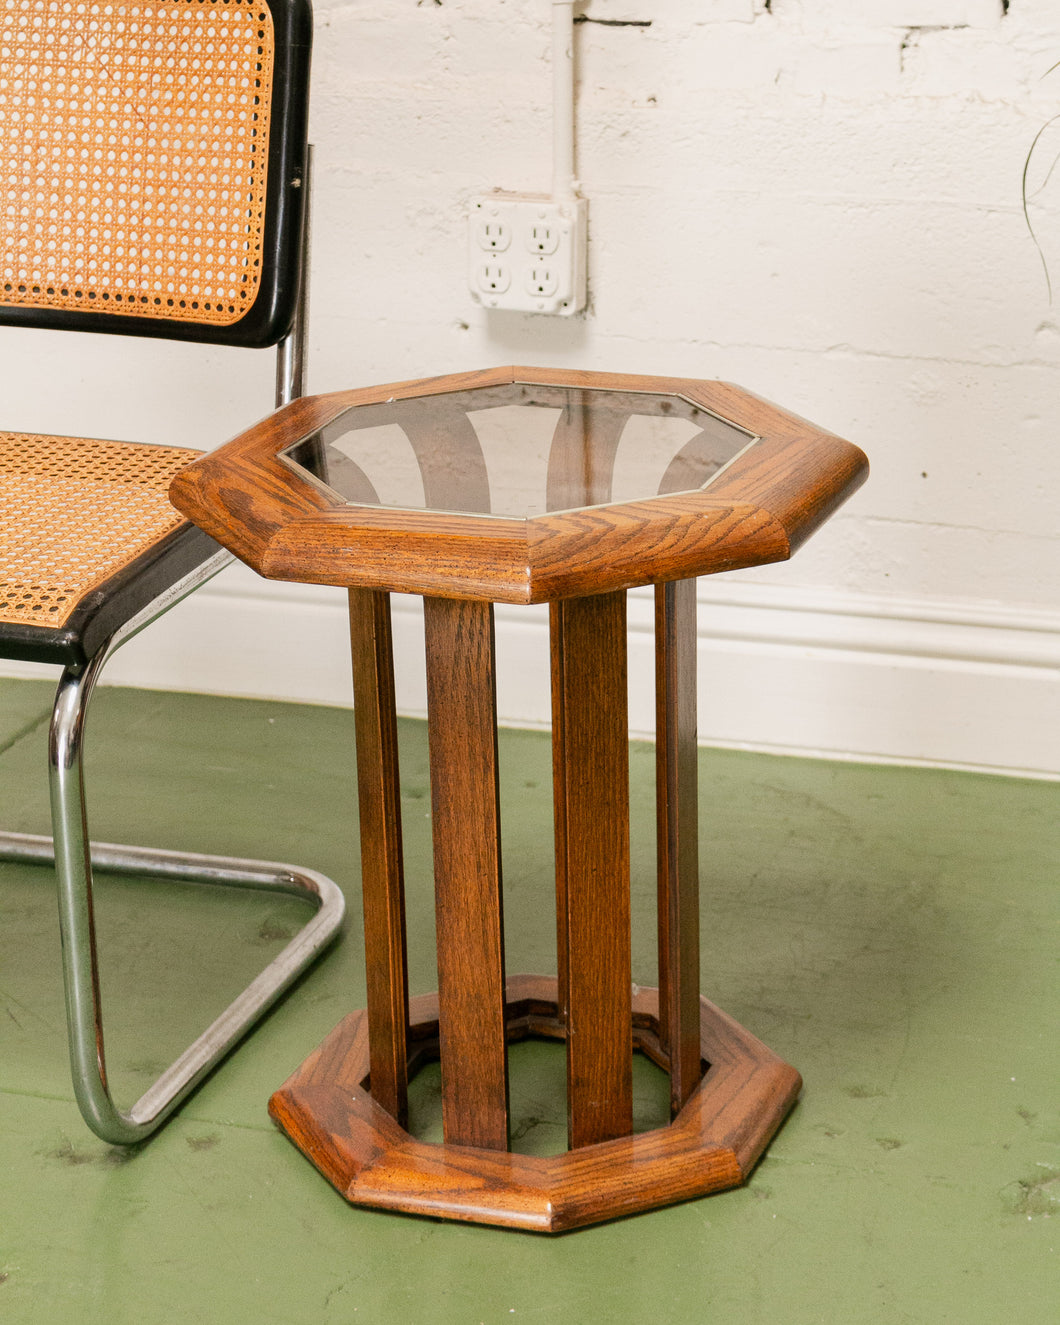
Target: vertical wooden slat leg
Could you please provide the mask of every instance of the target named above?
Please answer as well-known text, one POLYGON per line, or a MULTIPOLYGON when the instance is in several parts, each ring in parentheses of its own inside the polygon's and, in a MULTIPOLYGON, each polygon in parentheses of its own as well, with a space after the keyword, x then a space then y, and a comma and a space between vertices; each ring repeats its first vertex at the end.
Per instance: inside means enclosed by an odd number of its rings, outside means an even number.
POLYGON ((492 604, 424 599, 436 903, 440 1030, 444 1136, 447 1143, 502 1150, 508 1146, 508 1085, 504 1003, 505 991, 502 914, 493 613, 492 604))
POLYGON ((572 1149, 629 1134, 632 1129, 632 1055, 629 819, 625 593, 618 592, 556 603, 552 611, 553 744, 560 1003, 566 1017, 567 1034, 569 1142, 572 1149))
POLYGON ((567 910, 567 875, 568 863, 567 840, 567 768, 565 752, 565 720, 566 706, 560 644, 563 637, 563 618, 560 601, 549 604, 550 620, 551 662, 551 710, 556 910, 557 930, 557 1009, 560 1019, 567 1025, 569 1010, 568 947, 566 924, 567 910))
POLYGON ((354 690, 370 1055, 371 1096, 403 1126, 407 1125, 408 997, 399 777, 389 595, 364 589, 349 589, 349 603, 354 690))
POLYGON ((675 1116, 701 1079, 699 987, 699 914, 696 668, 696 581, 688 580, 656 586, 657 818, 660 1036, 671 1057, 671 1109, 675 1116))

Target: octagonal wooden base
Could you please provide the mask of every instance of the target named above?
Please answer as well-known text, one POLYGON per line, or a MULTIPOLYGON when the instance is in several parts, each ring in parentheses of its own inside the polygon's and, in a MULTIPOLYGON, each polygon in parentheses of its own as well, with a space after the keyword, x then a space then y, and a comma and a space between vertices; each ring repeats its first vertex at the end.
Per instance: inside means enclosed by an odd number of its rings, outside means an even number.
MULTIPOLYGON (((669 1126, 547 1157, 418 1142, 371 1098, 366 1012, 349 1014, 270 1100, 269 1114, 315 1166, 352 1203, 416 1214, 554 1233, 741 1185, 795 1100, 801 1085, 799 1074, 706 999, 701 999, 701 1054, 709 1069, 685 1106, 669 1126)), ((565 1038, 557 1012, 557 981, 543 976, 517 976, 507 980, 506 1020, 509 1042, 529 1037, 565 1038)), ((437 996, 431 995, 410 1000, 410 1072, 438 1054, 437 996)), ((668 1058, 658 1039, 657 990, 641 989, 633 997, 633 1045, 665 1069, 668 1058)))

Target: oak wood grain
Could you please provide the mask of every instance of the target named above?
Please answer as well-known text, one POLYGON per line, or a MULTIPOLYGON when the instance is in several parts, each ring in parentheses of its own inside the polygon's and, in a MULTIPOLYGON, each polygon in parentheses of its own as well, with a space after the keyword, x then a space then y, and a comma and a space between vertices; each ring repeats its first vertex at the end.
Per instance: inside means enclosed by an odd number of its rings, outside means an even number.
POLYGON ((617 593, 560 602, 552 608, 553 746, 559 970, 563 986, 559 999, 567 1020, 569 1143, 573 1149, 630 1133, 632 1126, 631 967, 628 749, 625 594, 617 593))
POLYGON ((272 538, 255 567, 269 578, 380 588, 427 595, 517 603, 542 602, 783 560, 789 553, 784 529, 754 505, 715 500, 706 494, 684 494, 642 502, 563 512, 527 520, 430 512, 409 512, 363 507, 321 512, 305 519, 292 517, 272 538))
MULTIPOLYGON (((558 1232, 716 1192, 742 1183, 796 1099, 801 1083, 797 1073, 707 999, 700 999, 700 1053, 712 1065, 670 1126, 546 1157, 526 1156, 473 1147, 421 1143, 403 1132, 363 1088, 368 1066, 365 1014, 355 1012, 343 1020, 270 1101, 270 1115, 320 1171, 351 1203, 422 1215, 543 1232, 558 1232)), ((545 977, 517 976, 508 981, 507 1017, 512 1030, 527 1013, 561 1027, 556 982, 545 977)), ((648 1037, 658 1032, 656 990, 641 989, 634 1004, 634 1020, 648 1037)), ((429 1000, 411 1002, 412 1042, 431 1036, 436 1008, 429 1000), (428 1021, 419 1025, 421 1007, 428 1021)))
POLYGON ((255 568, 268 578, 340 585, 354 584, 434 597, 527 603, 531 597, 527 526, 525 520, 446 513, 353 507, 317 513, 304 519, 291 518, 262 551, 255 568))
POLYGON ((718 498, 730 498, 738 492, 740 500, 755 503, 786 529, 790 557, 862 484, 868 476, 868 460, 859 448, 732 383, 696 383, 686 394, 704 404, 762 438, 711 484, 710 492, 718 498))
POLYGON ((390 609, 388 594, 355 588, 348 591, 354 691, 366 973, 373 1098, 403 1126, 407 1125, 408 989, 399 770, 390 609))
POLYGON ((691 493, 539 516, 527 521, 529 548, 529 601, 538 602, 611 591, 780 560, 789 555, 785 530, 755 505, 716 501, 706 493, 691 493))
POLYGON ((696 581, 685 580, 656 587, 656 765, 660 1032, 670 1057, 671 1111, 676 1116, 698 1084, 701 1074, 699 1040, 699 925, 696 581))
POLYGON ((505 1150, 508 1143, 508 1081, 504 1018, 504 970, 493 616, 492 605, 427 598, 424 602, 435 885, 444 1133, 447 1143, 505 1150))

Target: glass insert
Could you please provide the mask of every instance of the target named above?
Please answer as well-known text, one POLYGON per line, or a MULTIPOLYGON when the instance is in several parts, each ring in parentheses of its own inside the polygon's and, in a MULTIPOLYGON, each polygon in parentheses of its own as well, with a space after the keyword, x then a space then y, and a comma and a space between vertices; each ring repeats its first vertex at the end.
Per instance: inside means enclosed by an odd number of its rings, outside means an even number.
POLYGON ((349 408, 324 428, 282 451, 280 456, 296 470, 351 503, 518 518, 701 489, 757 438, 680 396, 516 383, 349 408))

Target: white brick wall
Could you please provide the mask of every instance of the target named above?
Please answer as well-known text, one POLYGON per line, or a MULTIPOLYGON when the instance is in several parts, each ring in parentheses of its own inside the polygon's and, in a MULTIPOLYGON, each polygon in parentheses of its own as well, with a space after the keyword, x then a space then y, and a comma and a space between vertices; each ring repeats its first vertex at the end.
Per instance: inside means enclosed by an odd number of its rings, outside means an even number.
POLYGON ((844 20, 858 26, 883 28, 935 27, 945 29, 964 27, 996 27, 1002 17, 1005 7, 1000 0, 837 0, 821 5, 808 0, 798 6, 804 10, 811 7, 836 22, 844 20))
MULTIPOLYGON (((1060 659, 1060 321, 1020 208, 1023 162, 1038 129, 1060 111, 1060 51, 1060 4, 1044 0, 706 0, 587 0, 577 29, 578 173, 590 205, 590 312, 573 322, 483 312, 464 291, 463 211, 468 197, 486 188, 541 189, 551 180, 548 0, 319 0, 312 127, 318 151, 312 299, 313 390, 515 361, 731 378, 859 442, 874 462, 871 482, 791 565, 741 575, 719 593, 770 594, 766 623, 781 590, 827 616, 827 602, 861 597, 884 642, 896 616, 963 621, 979 641, 994 619, 1003 633, 1020 612, 1060 659)), ((51 338, 4 331, 7 424, 133 434, 212 445, 268 406, 269 367, 252 368, 250 357, 166 347, 180 367, 176 380, 148 385, 161 350, 124 345, 108 378, 102 340, 80 355, 51 338), (187 382, 205 363, 206 390, 196 397, 187 382), (39 394, 56 372, 67 389, 39 394)), ((1060 754, 991 757, 987 710, 1004 707, 1010 729, 1015 678, 1007 673, 1004 706, 991 697, 998 649, 968 647, 982 662, 978 746, 934 735, 925 747, 897 714, 881 716, 885 735, 851 738, 850 752, 1060 771, 1060 754)), ((1060 124, 1044 136, 1031 170, 1032 216, 1060 296, 1060 178, 1060 124)), ((1023 675, 1029 732, 1058 701, 1053 663, 1023 675)), ((887 663, 944 695, 912 632, 887 663)), ((819 698, 823 748, 842 750, 841 723, 819 698)), ((796 733, 773 744, 812 749, 805 713, 796 733)), ((967 732, 969 715, 955 706, 948 730, 967 732)), ((932 730, 946 729, 947 715, 933 710, 932 730)))

